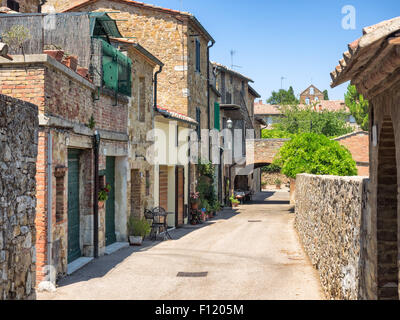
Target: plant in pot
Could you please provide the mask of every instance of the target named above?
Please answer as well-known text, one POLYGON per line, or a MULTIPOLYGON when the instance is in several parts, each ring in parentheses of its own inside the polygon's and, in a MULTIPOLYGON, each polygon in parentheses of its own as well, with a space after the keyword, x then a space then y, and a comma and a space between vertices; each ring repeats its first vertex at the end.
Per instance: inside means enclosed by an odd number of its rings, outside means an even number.
POLYGON ((98 200, 99 204, 99 208, 104 208, 104 202, 108 200, 110 191, 111 191, 111 186, 110 184, 106 184, 106 186, 99 191, 98 200))
POLYGON ((44 48, 44 53, 45 53, 60 62, 61 62, 64 56, 64 51, 59 46, 50 44, 52 45, 45 45, 44 48))
POLYGON ((142 219, 135 218, 131 216, 128 221, 127 225, 128 227, 129 237, 129 241, 130 245, 133 245, 138 246, 142 245, 144 238, 150 234, 151 230, 151 226, 144 216, 142 219))
POLYGON ((232 207, 236 208, 237 207, 239 206, 240 202, 240 201, 235 198, 233 197, 235 196, 231 196, 229 199, 232 205, 232 207))
POLYGON ((24 43, 30 39, 31 39, 31 35, 29 29, 28 29, 22 25, 14 25, 6 32, 1 34, 2 42, 6 43, 9 47, 17 51, 21 50, 23 55, 24 53, 24 46, 23 48, 24 43))
POLYGON ((275 184, 277 189, 281 189, 281 186, 282 182, 279 178, 275 180, 275 184))
POLYGON ((78 66, 78 57, 67 53, 66 52, 65 57, 62 63, 74 71, 76 71, 78 66))
POLYGON ((197 210, 198 209, 200 194, 199 192, 192 192, 190 196, 191 203, 191 207, 193 210, 197 210))

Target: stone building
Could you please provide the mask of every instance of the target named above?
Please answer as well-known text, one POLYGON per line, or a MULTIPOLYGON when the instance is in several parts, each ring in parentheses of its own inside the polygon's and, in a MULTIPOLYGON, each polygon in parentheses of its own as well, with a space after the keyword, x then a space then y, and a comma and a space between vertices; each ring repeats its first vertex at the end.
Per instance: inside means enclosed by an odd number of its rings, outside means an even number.
POLYGON ((34 245, 36 236, 35 226, 36 186, 35 182, 38 135, 38 111, 35 105, 0 94, 0 300, 19 299, 35 299, 35 249, 34 245))
POLYGON ((132 96, 130 105, 128 109, 128 150, 129 174, 127 178, 127 192, 128 204, 127 211, 133 216, 137 218, 142 218, 144 214, 144 209, 151 209, 155 207, 154 199, 156 190, 154 181, 155 177, 155 166, 147 160, 149 148, 152 146, 152 141, 148 137, 149 132, 155 128, 155 117, 156 111, 153 104, 153 79, 154 73, 161 69, 165 65, 148 51, 139 44, 132 41, 120 39, 112 39, 112 42, 120 51, 125 52, 132 61, 132 96))
MULTIPOLYGON (((164 63, 163 71, 158 75, 157 90, 157 107, 168 110, 179 115, 190 118, 189 123, 193 124, 193 119, 202 130, 211 128, 209 93, 207 77, 209 54, 209 49, 215 42, 208 32, 192 14, 159 7, 134 1, 120 0, 101 0, 95 1, 91 0, 72 5, 67 9, 57 1, 53 1, 56 10, 69 12, 78 11, 94 11, 117 12, 109 14, 118 21, 118 27, 124 37, 135 37, 135 40, 151 52, 164 63)), ((184 174, 188 187, 184 191, 185 204, 187 208, 190 190, 196 190, 196 165, 186 166, 184 174)), ((175 189, 169 188, 167 197, 171 199, 178 197, 175 189)), ((187 137, 181 139, 185 141, 189 138, 189 130, 185 130, 187 137)), ((167 184, 172 184, 171 174, 167 184)), ((159 176, 163 176, 163 172, 158 172, 159 176)), ((182 164, 175 164, 176 168, 182 164)), ((173 210, 170 206, 168 210, 173 210)))
POLYGON ((310 105, 313 103, 317 103, 324 100, 324 94, 317 88, 313 85, 310 85, 309 87, 300 94, 300 103, 303 104, 310 105))
POLYGON ((254 140, 256 131, 260 132, 259 127, 254 131, 259 122, 255 120, 254 109, 254 99, 260 96, 256 91, 249 86, 249 82, 254 82, 251 79, 227 67, 213 61, 213 68, 216 79, 216 88, 220 95, 220 126, 221 130, 230 129, 237 132, 241 132, 241 137, 232 135, 231 145, 226 138, 223 146, 224 150, 222 162, 224 166, 222 175, 221 184, 225 201, 233 194, 234 190, 243 190, 252 192, 256 192, 260 191, 260 183, 259 179, 260 173, 258 167, 253 170, 254 158, 252 163, 251 152, 247 155, 247 145, 246 140, 254 140), (247 134, 252 131, 251 135, 247 134))
POLYGON ((364 274, 360 277, 363 290, 362 297, 366 299, 399 299, 399 251, 400 237, 399 233, 400 217, 399 213, 400 149, 400 116, 399 112, 400 90, 400 18, 398 17, 363 29, 363 36, 350 44, 339 64, 331 74, 333 88, 350 80, 357 90, 369 100, 370 109, 369 113, 370 123, 370 181, 368 189, 368 199, 369 207, 364 216, 361 231, 363 245, 361 251, 364 274))
MULTIPOLYGON (((36 37, 33 44, 26 42, 26 56, 11 53, 13 60, 0 58, 0 92, 36 104, 39 110, 39 122, 38 157, 36 165, 37 202, 36 211, 36 249, 37 283, 47 280, 54 282, 53 275, 62 276, 96 256, 104 254, 106 247, 117 241, 127 241, 127 215, 128 139, 128 109, 131 99, 131 60, 106 41, 100 39, 106 29, 108 37, 120 37, 114 21, 105 15, 82 14, 58 14, 56 24, 66 28, 44 29, 43 38, 36 37), (68 52, 72 56, 77 56, 79 67, 73 66, 70 60, 58 55, 59 50, 45 51, 37 47, 36 43, 43 43, 49 39, 58 43, 67 38, 69 42, 68 52), (108 200, 104 206, 99 205, 95 195, 105 187, 106 183, 112 185, 108 200), (90 24, 95 26, 92 30, 90 24)), ((13 25, 27 23, 24 14, 0 18, 1 25, 7 28, 13 25)), ((42 23, 41 15, 28 18, 31 24, 42 23)))
POLYGON ((0 3, 0 7, 6 7, 15 12, 28 13, 35 13, 40 12, 41 8, 40 4, 40 0, 1 0, 0 3))

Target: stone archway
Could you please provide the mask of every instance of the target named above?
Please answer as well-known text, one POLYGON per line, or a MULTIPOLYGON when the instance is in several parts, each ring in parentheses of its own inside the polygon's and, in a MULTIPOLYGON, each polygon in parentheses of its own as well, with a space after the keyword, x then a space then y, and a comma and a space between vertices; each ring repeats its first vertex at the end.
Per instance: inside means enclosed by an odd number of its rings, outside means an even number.
POLYGON ((397 177, 396 154, 394 129, 392 121, 389 116, 385 116, 382 126, 380 137, 378 159, 378 178, 377 201, 377 261, 378 299, 399 299, 398 288, 399 269, 398 264, 398 221, 397 217, 398 205, 398 188, 397 177))

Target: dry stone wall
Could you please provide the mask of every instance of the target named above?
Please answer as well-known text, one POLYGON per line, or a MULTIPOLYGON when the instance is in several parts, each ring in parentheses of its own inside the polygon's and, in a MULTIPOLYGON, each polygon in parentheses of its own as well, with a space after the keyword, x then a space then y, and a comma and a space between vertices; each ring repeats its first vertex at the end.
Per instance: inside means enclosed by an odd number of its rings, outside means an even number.
POLYGON ((362 298, 364 291, 364 285, 363 264, 365 259, 363 253, 363 245, 365 241, 364 220, 366 204, 366 194, 368 179, 360 177, 348 177, 318 176, 302 174, 296 177, 296 212, 295 225, 306 252, 310 258, 313 265, 318 269, 322 286, 327 299, 339 299, 354 300, 362 298))
POLYGON ((34 223, 35 219, 36 194, 36 185, 35 181, 38 135, 38 112, 36 106, 4 95, 0 95, 0 299, 35 299, 35 288, 35 252, 34 245, 36 236, 34 223))

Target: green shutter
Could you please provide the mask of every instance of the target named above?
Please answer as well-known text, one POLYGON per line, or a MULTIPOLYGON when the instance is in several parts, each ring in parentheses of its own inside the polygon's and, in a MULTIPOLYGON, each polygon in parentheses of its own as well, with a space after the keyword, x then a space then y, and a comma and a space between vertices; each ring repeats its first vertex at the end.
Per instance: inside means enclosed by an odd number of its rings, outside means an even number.
POLYGON ((103 85, 107 88, 119 93, 129 96, 131 96, 131 75, 132 61, 118 50, 103 40, 102 41, 102 51, 103 85))
POLYGON ((214 108, 214 128, 220 131, 220 104, 216 102, 215 101, 214 108))

